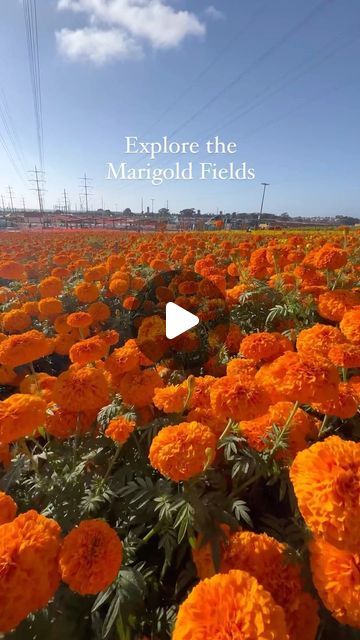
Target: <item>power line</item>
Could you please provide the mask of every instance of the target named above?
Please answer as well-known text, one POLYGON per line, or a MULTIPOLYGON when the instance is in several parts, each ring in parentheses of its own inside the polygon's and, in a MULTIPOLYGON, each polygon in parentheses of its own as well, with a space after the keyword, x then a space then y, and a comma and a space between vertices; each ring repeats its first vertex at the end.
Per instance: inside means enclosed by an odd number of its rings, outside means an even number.
POLYGON ((44 157, 43 146, 43 126, 42 107, 41 84, 39 54, 38 33, 37 10, 37 0, 23 0, 23 4, 25 24, 30 75, 32 89, 35 118, 37 140, 41 169, 43 166, 44 157))
POLYGON ((5 131, 12 146, 16 157, 19 164, 24 172, 26 171, 23 159, 23 156, 19 141, 15 129, 9 110, 4 90, 1 90, 0 97, 0 118, 3 124, 5 131))
POLYGON ((259 15, 262 14, 268 5, 268 0, 265 0, 254 13, 246 24, 242 26, 240 30, 237 31, 211 60, 196 76, 183 91, 179 94, 147 129, 140 137, 143 138, 149 134, 155 126, 161 122, 166 115, 170 112, 190 93, 194 87, 195 89, 208 72, 213 70, 214 66, 221 60, 232 47, 242 34, 247 33, 252 24, 257 20, 259 15))
POLYGON ((201 107, 182 123, 175 128, 167 138, 171 138, 194 120, 211 106, 230 89, 237 84, 244 77, 278 49, 282 47, 288 40, 305 26, 317 14, 335 0, 321 0, 319 4, 313 9, 303 18, 292 27, 277 41, 261 54, 242 71, 229 82, 201 107))

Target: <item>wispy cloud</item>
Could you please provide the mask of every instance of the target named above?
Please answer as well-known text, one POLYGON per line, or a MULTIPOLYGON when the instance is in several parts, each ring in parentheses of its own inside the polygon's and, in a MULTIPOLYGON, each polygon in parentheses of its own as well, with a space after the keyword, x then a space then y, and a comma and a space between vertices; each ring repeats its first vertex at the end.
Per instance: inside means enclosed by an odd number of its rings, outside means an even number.
POLYGON ((209 5, 205 10, 205 14, 210 18, 214 20, 224 20, 225 18, 225 14, 221 11, 212 5, 209 5))
POLYGON ((67 57, 71 59, 87 59, 100 64, 112 59, 119 59, 139 56, 146 42, 155 49, 164 49, 176 47, 188 36, 202 36, 205 32, 205 26, 195 14, 188 11, 176 10, 164 0, 58 0, 58 9, 81 13, 86 16, 88 24, 82 28, 74 30, 65 28, 57 32, 56 36, 59 50, 67 57))

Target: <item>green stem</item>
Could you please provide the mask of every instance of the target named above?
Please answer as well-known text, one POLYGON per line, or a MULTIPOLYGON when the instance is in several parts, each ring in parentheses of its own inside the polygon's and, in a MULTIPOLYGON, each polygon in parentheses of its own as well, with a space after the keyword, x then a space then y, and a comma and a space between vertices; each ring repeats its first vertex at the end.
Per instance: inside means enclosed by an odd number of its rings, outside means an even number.
POLYGON ((325 414, 320 428, 318 434, 318 439, 320 439, 325 432, 329 421, 330 416, 327 414, 325 414))
POLYGON ((232 425, 232 421, 230 418, 226 426, 219 439, 219 442, 226 437, 231 430, 232 425))
POLYGON ((121 450, 121 446, 117 445, 116 444, 116 449, 114 454, 110 460, 107 470, 103 478, 103 484, 105 483, 111 473, 112 470, 117 460, 121 450))
POLYGON ((40 396, 42 395, 42 391, 39 385, 39 384, 36 372, 33 365, 33 362, 30 362, 29 365, 30 370, 31 374, 34 378, 35 384, 37 390, 37 394, 40 396))

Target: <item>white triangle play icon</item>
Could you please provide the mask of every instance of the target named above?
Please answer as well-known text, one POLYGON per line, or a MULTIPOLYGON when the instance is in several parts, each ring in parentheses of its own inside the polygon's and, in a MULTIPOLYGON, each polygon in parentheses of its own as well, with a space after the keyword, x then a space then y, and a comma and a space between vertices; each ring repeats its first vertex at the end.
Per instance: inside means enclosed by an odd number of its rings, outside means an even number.
POLYGON ((169 339, 173 339, 196 326, 199 322, 199 318, 195 315, 174 303, 170 302, 166 304, 166 337, 169 339))

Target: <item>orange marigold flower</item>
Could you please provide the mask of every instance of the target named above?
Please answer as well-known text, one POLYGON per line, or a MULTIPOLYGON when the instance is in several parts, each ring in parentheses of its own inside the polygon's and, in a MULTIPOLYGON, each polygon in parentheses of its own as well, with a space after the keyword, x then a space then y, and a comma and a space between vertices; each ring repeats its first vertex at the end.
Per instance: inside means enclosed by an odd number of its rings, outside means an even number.
POLYGON ((99 290, 96 284, 92 283, 82 282, 75 286, 74 293, 75 295, 81 303, 90 303, 94 302, 98 299, 99 295, 99 290))
POLYGON ((152 466, 165 476, 176 482, 187 480, 203 471, 205 465, 211 463, 215 455, 216 439, 214 434, 209 427, 197 422, 185 422, 180 424, 164 427, 152 441, 149 454, 149 458, 152 466))
POLYGON ((135 421, 128 420, 123 416, 118 416, 110 421, 105 431, 105 435, 110 438, 115 442, 121 444, 125 443, 133 431, 135 429, 136 425, 135 421))
POLYGON ((104 303, 100 301, 93 303, 89 305, 88 309, 88 313, 92 316, 93 323, 100 323, 104 322, 110 318, 111 314, 110 308, 104 303))
POLYGON ((46 431, 53 436, 60 439, 67 439, 75 435, 82 435, 90 430, 96 419, 97 415, 97 410, 77 412, 63 409, 54 404, 50 404, 47 408, 45 426, 46 431))
POLYGON ((348 254, 345 250, 330 244, 331 243, 326 243, 323 247, 316 252, 313 259, 313 263, 316 268, 322 270, 334 270, 339 269, 344 266, 347 262, 348 258, 348 254))
POLYGON ((32 330, 19 335, 10 336, 0 343, 0 363, 12 367, 19 366, 37 360, 50 354, 53 350, 52 345, 52 341, 44 336, 44 334, 36 330, 32 330))
POLYGON ((58 277, 54 276, 49 276, 41 281, 38 286, 39 291, 42 298, 51 297, 57 297, 61 293, 63 286, 62 280, 58 277))
POLYGON ((351 386, 359 405, 360 403, 360 376, 352 376, 349 381, 349 385, 351 386))
POLYGON ((52 318, 63 313, 64 309, 61 301, 54 297, 47 297, 39 300, 38 307, 40 312, 43 318, 52 318))
MULTIPOLYGON (((318 605, 308 593, 304 592, 300 565, 286 560, 287 546, 271 537, 265 534, 259 534, 247 531, 241 531, 228 534, 221 545, 220 573, 227 573, 232 570, 241 570, 253 576, 264 589, 270 593, 277 605, 284 609, 289 636, 292 640, 315 640, 319 621, 317 613, 318 605)), ((197 556, 196 551, 193 555, 198 569, 197 556)), ((205 569, 209 574, 209 569, 205 562, 205 569)), ((200 578, 208 577, 199 573, 200 578)))
POLYGON ((11 367, 0 365, 0 385, 15 385, 17 380, 17 375, 13 370, 11 367))
POLYGON ((120 338, 119 334, 116 330, 112 329, 108 329, 108 330, 103 331, 98 334, 105 342, 109 347, 112 346, 116 345, 119 341, 120 338))
POLYGON ((1 325, 4 331, 11 333, 21 332, 29 328, 31 324, 31 317, 24 310, 18 309, 14 309, 3 314, 1 325))
POLYGON ((258 583, 256 579, 245 572, 235 569, 227 574, 219 574, 204 580, 197 585, 179 608, 174 630, 172 640, 207 640, 211 639, 224 640, 232 640, 236 638, 243 638, 249 640, 284 640, 289 639, 283 609, 277 605, 271 595, 258 583))
POLYGON ((179 413, 183 411, 188 394, 187 384, 182 384, 180 385, 170 385, 163 388, 155 389, 153 400, 154 405, 165 413, 179 413))
POLYGON ((331 321, 337 322, 341 321, 345 313, 355 306, 360 304, 360 297, 359 293, 348 290, 339 289, 332 291, 327 291, 319 296, 318 303, 318 310, 320 315, 324 318, 331 321))
POLYGON ((318 411, 324 414, 336 416, 343 419, 347 419, 352 417, 357 413, 358 403, 355 392, 349 383, 340 383, 339 388, 339 396, 336 400, 319 403, 312 403, 312 407, 318 411))
POLYGON ((71 347, 69 353, 70 361, 83 365, 99 360, 104 357, 107 353, 108 348, 106 343, 98 336, 95 336, 78 342, 71 347))
POLYGON ((355 344, 360 344, 360 308, 356 308, 349 311, 345 313, 340 323, 340 328, 345 337, 351 342, 355 344))
POLYGON ((310 328, 302 330, 298 335, 296 344, 298 352, 303 356, 311 359, 316 356, 328 357, 329 350, 332 346, 346 342, 342 334, 338 328, 328 325, 316 324, 310 328))
POLYGON ((286 337, 279 333, 260 332, 258 333, 250 334, 243 339, 240 346, 240 352, 247 358, 257 361, 263 360, 266 361, 270 361, 278 357, 287 351, 293 351, 292 343, 286 337))
MULTIPOLYGON (((247 439, 251 447, 260 452, 265 450, 266 446, 266 437, 270 434, 273 424, 275 424, 282 429, 288 421, 294 407, 294 404, 290 402, 280 402, 270 407, 268 413, 253 420, 240 422, 240 428, 241 432, 247 439)), ((294 458, 296 453, 306 448, 309 444, 309 440, 316 437, 317 432, 315 420, 299 407, 288 424, 287 448, 277 453, 277 459, 283 459, 294 458)))
POLYGON ((44 400, 39 397, 28 394, 13 394, 0 403, 0 443, 9 443, 31 434, 40 426, 45 423, 45 416, 46 404, 44 400))
POLYGON ((210 395, 211 407, 216 414, 222 418, 230 418, 237 421, 252 419, 264 414, 268 408, 270 401, 266 392, 257 384, 247 376, 241 374, 219 378, 212 386, 210 390, 210 395))
POLYGON ((299 353, 288 352, 271 363, 263 365, 254 378, 267 390, 273 401, 281 400, 298 401, 304 404, 309 404, 316 400, 322 402, 338 398, 340 378, 336 367, 328 361, 319 357, 308 359, 303 358, 299 353))
POLYGON ((139 351, 134 340, 128 340, 122 347, 115 349, 105 362, 105 367, 115 379, 120 376, 139 367, 140 361, 139 351))
POLYGON ((153 369, 147 369, 142 371, 136 370, 130 371, 122 376, 118 384, 118 390, 125 404, 132 405, 138 408, 151 404, 154 394, 156 388, 161 388, 165 385, 158 373, 153 369))
POLYGON ((256 363, 255 360, 244 358, 234 358, 227 363, 226 368, 227 375, 241 375, 243 372, 251 378, 254 378, 257 371, 256 363))
POLYGON ((328 355, 329 360, 333 362, 337 367, 346 368, 360 368, 360 345, 348 343, 343 344, 337 344, 330 348, 328 355))
POLYGON ((70 589, 82 595, 95 594, 107 588, 116 578, 122 562, 122 544, 116 532, 104 521, 97 519, 83 521, 65 537, 61 550, 59 563, 62 580, 69 585, 70 589))
POLYGON ((53 389, 56 382, 56 377, 42 372, 39 373, 26 375, 19 385, 19 392, 26 394, 39 395, 43 399, 49 402, 51 398, 53 389))
POLYGON ((353 553, 349 551, 337 548, 321 539, 314 539, 310 544, 312 577, 316 588, 323 603, 335 619, 342 624, 351 626, 360 629, 360 556, 358 550, 353 553))
POLYGON ((310 448, 298 453, 290 469, 290 475, 301 512, 307 524, 316 536, 326 539, 330 543, 340 548, 358 551, 360 542, 359 514, 360 510, 360 443, 345 441, 337 436, 331 436, 324 441, 313 444, 310 448))
POLYGON ((7 280, 26 280, 26 274, 25 269, 23 265, 14 261, 9 260, 7 261, 2 261, 0 264, 0 278, 7 280))
POLYGON ((5 633, 9 632, 31 613, 43 608, 54 595, 60 583, 60 577, 58 569, 58 561, 61 541, 60 537, 61 533, 59 525, 53 520, 40 515, 33 510, 20 515, 11 522, 1 526, 0 545, 0 566, 1 570, 0 591, 0 632, 5 633))
POLYGON ((128 289, 129 285, 127 279, 113 278, 109 284, 109 291, 115 296, 122 296, 128 289))
POLYGON ((37 301, 27 301, 29 302, 25 302, 22 308, 29 316, 34 317, 38 317, 39 313, 39 305, 37 301))
POLYGON ((70 411, 87 411, 100 408, 106 405, 109 399, 109 388, 107 380, 102 370, 91 366, 81 367, 75 365, 68 370, 60 374, 54 387, 53 398, 56 403, 61 407, 70 411))
POLYGON ((12 497, 1 491, 0 492, 0 525, 13 521, 16 516, 17 506, 15 502, 12 497))
POLYGON ((201 406, 192 408, 187 414, 186 417, 186 421, 189 422, 195 421, 207 425, 215 435, 217 441, 225 429, 227 422, 227 418, 221 418, 213 412, 210 406, 206 407, 207 408, 201 406))
POLYGON ((101 264, 93 266, 84 272, 84 280, 87 282, 93 282, 105 280, 107 277, 108 272, 105 266, 101 264))
POLYGON ((84 328, 88 327, 93 323, 93 319, 90 313, 79 311, 80 312, 75 312, 68 315, 66 321, 67 325, 72 328, 84 328))

